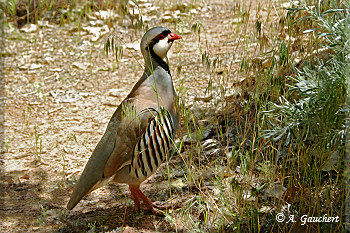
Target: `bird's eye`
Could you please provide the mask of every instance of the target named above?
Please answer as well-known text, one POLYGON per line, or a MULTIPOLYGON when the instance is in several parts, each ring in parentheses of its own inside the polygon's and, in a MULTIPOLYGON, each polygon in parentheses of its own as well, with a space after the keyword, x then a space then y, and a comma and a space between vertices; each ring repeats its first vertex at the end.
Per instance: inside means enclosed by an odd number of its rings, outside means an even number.
POLYGON ((157 40, 161 40, 165 38, 165 35, 161 34, 160 34, 156 37, 154 38, 157 40))

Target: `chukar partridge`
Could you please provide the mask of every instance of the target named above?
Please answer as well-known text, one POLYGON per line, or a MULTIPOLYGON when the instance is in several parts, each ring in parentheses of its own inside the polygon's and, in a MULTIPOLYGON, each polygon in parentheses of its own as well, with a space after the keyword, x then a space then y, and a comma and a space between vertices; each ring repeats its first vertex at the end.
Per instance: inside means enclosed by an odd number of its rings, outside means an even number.
POLYGON ((146 32, 141 41, 141 49, 145 63, 145 68, 142 76, 134 86, 130 94, 121 103, 113 115, 103 136, 93 152, 84 169, 75 187, 67 206, 68 209, 73 209, 83 197, 92 191, 110 182, 123 183, 129 184, 130 193, 136 208, 140 209, 140 200, 149 209, 155 213, 159 212, 154 208, 162 208, 149 200, 139 189, 141 183, 154 173, 165 160, 173 145, 173 137, 178 125, 179 114, 175 104, 175 92, 167 60, 167 53, 175 40, 182 39, 179 35, 172 33, 169 29, 162 27, 155 27, 146 32))

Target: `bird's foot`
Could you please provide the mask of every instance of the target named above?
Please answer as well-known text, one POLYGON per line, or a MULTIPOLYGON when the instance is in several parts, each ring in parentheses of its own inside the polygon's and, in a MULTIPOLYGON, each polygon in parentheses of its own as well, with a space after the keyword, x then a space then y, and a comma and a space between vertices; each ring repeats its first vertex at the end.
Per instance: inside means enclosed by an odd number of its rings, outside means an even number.
POLYGON ((161 202, 157 201, 155 202, 153 202, 152 205, 154 208, 161 210, 172 209, 174 206, 171 204, 162 204, 161 202))
POLYGON ((145 203, 135 202, 134 209, 135 212, 140 212, 138 211, 142 210, 146 212, 150 211, 151 212, 156 215, 160 215, 163 216, 164 214, 163 210, 170 208, 171 207, 165 207, 160 205, 154 204, 160 202, 150 203, 145 203), (141 206, 142 204, 143 206, 143 207, 141 206))
POLYGON ((177 206, 173 206, 173 204, 162 204, 159 202, 158 201, 153 203, 140 191, 138 187, 135 187, 131 185, 129 185, 131 193, 132 199, 134 200, 135 204, 135 209, 137 212, 140 208, 141 203, 140 202, 142 199, 142 203, 144 206, 143 210, 148 210, 152 212, 157 215, 164 215, 164 212, 161 210, 174 209, 179 207, 177 206))
POLYGON ((152 205, 146 205, 148 204, 144 203, 145 205, 144 210, 153 212, 153 213, 157 215, 162 215, 163 217, 166 210, 181 208, 179 207, 181 206, 170 204, 162 204, 161 202, 157 201, 152 203, 150 204, 152 205))

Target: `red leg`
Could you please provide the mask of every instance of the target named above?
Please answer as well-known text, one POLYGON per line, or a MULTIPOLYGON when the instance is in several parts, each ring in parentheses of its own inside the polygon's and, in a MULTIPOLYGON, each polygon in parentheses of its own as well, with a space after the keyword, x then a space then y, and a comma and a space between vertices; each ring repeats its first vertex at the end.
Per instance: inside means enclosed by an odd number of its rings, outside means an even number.
POLYGON ((169 208, 172 206, 161 206, 151 202, 141 191, 138 186, 135 186, 129 185, 130 189, 133 199, 134 200, 136 205, 138 206, 140 203, 139 198, 142 200, 147 209, 151 210, 153 213, 158 214, 163 214, 162 212, 157 210, 158 209, 160 210, 169 208), (135 197, 133 197, 133 196, 137 196, 135 197), (136 200, 138 201, 135 201, 136 200))
POLYGON ((137 212, 140 208, 140 201, 136 192, 136 189, 131 185, 129 185, 130 193, 131 191, 131 196, 135 204, 135 208, 137 212))
POLYGON ((153 208, 153 203, 142 193, 140 189, 135 189, 135 191, 138 197, 140 197, 145 205, 150 209, 152 210, 153 208))

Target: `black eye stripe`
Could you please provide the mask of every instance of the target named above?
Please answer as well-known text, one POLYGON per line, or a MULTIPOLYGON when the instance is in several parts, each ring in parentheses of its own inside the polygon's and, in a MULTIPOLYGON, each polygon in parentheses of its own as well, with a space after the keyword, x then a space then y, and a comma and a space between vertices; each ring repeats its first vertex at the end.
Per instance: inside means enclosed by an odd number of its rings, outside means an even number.
POLYGON ((161 40, 165 38, 166 37, 162 34, 160 34, 156 37, 154 38, 157 40, 161 40))
POLYGON ((163 39, 171 33, 171 32, 170 30, 166 30, 164 31, 158 35, 152 40, 156 43, 158 42, 158 41, 163 39))

